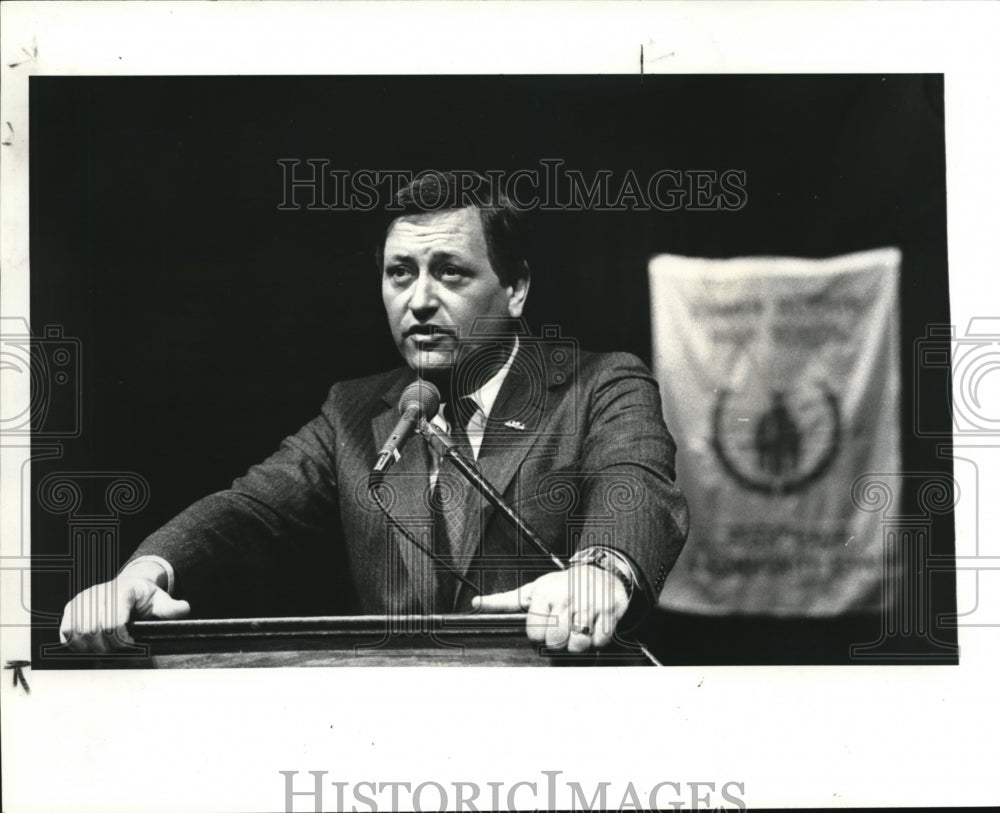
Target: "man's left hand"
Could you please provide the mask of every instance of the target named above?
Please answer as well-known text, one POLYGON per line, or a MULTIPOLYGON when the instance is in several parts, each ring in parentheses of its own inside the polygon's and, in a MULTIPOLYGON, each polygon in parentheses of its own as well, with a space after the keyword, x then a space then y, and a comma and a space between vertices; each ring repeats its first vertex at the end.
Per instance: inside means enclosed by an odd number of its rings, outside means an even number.
POLYGON ((568 570, 549 573, 514 590, 473 598, 472 609, 484 612, 511 612, 528 611, 527 634, 530 640, 553 649, 564 649, 576 653, 604 647, 611 641, 615 628, 627 609, 629 601, 624 585, 615 575, 593 565, 573 565, 568 570))

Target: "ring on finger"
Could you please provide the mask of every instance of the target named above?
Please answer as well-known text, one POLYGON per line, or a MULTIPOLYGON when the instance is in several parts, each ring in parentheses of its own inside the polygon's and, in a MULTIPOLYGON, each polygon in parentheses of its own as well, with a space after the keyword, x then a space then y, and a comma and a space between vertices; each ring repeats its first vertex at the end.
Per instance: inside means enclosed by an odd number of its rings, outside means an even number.
POLYGON ((578 623, 579 614, 574 614, 573 621, 570 627, 570 632, 581 635, 589 636, 592 632, 591 626, 588 624, 582 624, 578 623))

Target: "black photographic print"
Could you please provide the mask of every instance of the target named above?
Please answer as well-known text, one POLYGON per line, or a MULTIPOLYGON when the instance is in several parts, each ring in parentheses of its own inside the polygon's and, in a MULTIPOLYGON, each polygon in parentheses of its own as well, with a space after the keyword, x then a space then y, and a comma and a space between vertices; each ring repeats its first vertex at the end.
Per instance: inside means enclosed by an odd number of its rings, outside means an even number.
MULTIPOLYGON (((32 322, 63 331, 38 343, 48 375, 57 353, 79 354, 69 384, 51 387, 33 442, 42 450, 63 424, 82 427, 57 458, 33 465, 33 552, 52 569, 35 573, 33 606, 57 615, 74 593, 111 578, 144 539, 200 498, 224 490, 313 418, 331 385, 401 366, 387 325, 376 254, 386 214, 407 182, 451 172, 476 195, 498 189, 529 222, 531 285, 523 316, 522 355, 559 356, 578 374, 577 352, 628 352, 659 374, 682 490, 713 495, 691 505, 691 536, 675 570, 692 562, 683 581, 663 574, 641 632, 660 660, 679 665, 957 661, 953 632, 938 620, 953 609, 953 523, 945 505, 921 505, 926 488, 950 489, 950 462, 935 455, 939 435, 914 425, 912 404, 926 425, 943 426, 948 392, 928 382, 940 371, 911 364, 912 347, 948 321, 942 75, 907 75, 676 76, 38 77, 32 80, 32 322), (761 273, 729 267, 660 303, 650 293, 657 258, 827 258, 895 251, 881 275, 888 283, 859 280, 857 267, 823 272, 808 265, 789 279, 779 260, 760 260, 786 274, 781 290, 767 291, 761 273), (891 488, 927 538, 907 572, 880 573, 908 554, 889 547, 894 515, 865 504, 865 489, 891 488), (886 607, 906 579, 920 579, 927 606, 886 607), (662 314, 684 296, 689 322, 682 338, 661 336, 686 317, 662 314), (75 571, 53 568, 68 543, 91 548, 74 554, 75 571), (730 525, 708 527, 727 500, 736 507, 730 525), (712 381, 694 359, 713 357, 712 381), (738 369, 749 362, 756 372, 741 384, 738 369), (114 527, 98 539, 101 515, 114 527)), ((234 565, 210 589, 227 598, 193 604, 191 619, 364 615, 364 588, 333 518, 321 544, 268 559, 264 574, 234 565)), ((589 393, 570 392, 578 419, 566 432, 587 433, 589 393)), ((358 483, 339 483, 341 524, 360 501, 358 483)), ((556 546, 581 512, 560 514, 549 535, 556 546)), ((37 642, 55 643, 55 629, 36 628, 37 642)))

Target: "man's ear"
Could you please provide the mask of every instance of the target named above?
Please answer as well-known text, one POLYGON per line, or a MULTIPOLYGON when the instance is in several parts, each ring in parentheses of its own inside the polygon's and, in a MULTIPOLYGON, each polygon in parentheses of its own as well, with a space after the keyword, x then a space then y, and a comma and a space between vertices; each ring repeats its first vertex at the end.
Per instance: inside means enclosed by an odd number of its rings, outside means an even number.
POLYGON ((509 295, 508 304, 508 309, 509 315, 513 318, 519 318, 522 314, 530 286, 530 270, 527 262, 523 260, 518 274, 514 281, 513 285, 508 286, 509 295))

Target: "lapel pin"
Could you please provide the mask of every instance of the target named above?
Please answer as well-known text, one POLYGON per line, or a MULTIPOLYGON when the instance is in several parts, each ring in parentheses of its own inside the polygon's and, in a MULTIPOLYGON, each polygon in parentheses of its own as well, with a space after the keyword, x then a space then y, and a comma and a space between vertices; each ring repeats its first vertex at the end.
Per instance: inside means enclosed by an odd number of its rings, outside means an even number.
POLYGON ((525 431, 526 429, 525 425, 522 422, 514 420, 510 420, 505 422, 504 426, 516 430, 521 431, 525 431))

